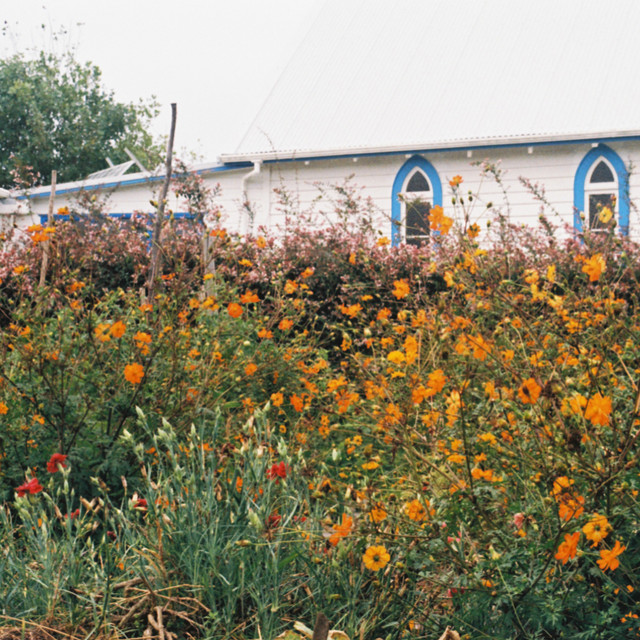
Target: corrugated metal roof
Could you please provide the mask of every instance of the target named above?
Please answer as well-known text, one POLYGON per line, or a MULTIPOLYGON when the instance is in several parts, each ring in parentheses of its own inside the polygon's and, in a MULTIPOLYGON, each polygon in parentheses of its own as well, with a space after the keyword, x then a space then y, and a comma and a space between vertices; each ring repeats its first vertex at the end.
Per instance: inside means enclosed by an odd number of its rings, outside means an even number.
POLYGON ((535 0, 327 0, 314 26, 290 62, 235 152, 222 160, 270 152, 283 157, 309 151, 348 149, 429 147, 439 142, 525 137, 588 135, 595 132, 640 131, 640 85, 637 68, 640 63, 640 2, 636 0, 535 0))

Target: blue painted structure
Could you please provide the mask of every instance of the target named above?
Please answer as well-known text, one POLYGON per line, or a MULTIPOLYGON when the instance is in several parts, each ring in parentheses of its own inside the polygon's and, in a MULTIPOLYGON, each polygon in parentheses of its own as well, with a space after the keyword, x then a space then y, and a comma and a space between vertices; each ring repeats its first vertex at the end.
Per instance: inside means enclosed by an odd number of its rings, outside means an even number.
POLYGON ((587 153, 579 164, 574 180, 574 228, 579 233, 583 231, 583 221, 580 214, 585 212, 585 187, 587 176, 590 170, 600 158, 606 159, 612 166, 616 174, 618 182, 618 224, 620 231, 623 235, 629 235, 629 215, 630 211, 629 190, 629 173, 624 163, 618 154, 605 144, 599 144, 587 153))
POLYGON ((392 246, 397 246, 402 240, 401 228, 402 208, 402 203, 400 199, 400 195, 408 177, 412 174, 415 169, 420 169, 427 177, 431 185, 433 196, 432 206, 442 206, 442 187, 440 179, 437 172, 431 163, 421 156, 414 155, 405 162, 396 175, 392 189, 392 203, 391 222, 392 226, 391 233, 392 246))

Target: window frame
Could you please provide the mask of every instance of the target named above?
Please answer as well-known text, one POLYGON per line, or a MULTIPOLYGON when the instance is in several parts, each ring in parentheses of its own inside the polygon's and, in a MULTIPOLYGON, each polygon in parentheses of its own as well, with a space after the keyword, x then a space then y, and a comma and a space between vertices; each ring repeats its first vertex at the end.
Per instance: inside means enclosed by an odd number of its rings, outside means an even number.
POLYGON ((615 151, 606 145, 601 143, 594 147, 584 156, 577 169, 574 180, 574 228, 577 233, 581 233, 588 227, 598 231, 598 227, 592 227, 589 196, 600 195, 614 195, 616 199, 616 208, 614 215, 619 233, 625 236, 629 234, 629 213, 630 207, 628 191, 629 174, 623 161, 615 151), (592 174, 601 161, 604 161, 614 176, 614 182, 603 182, 591 183, 592 174))
POLYGON ((438 174, 432 164, 422 156, 414 155, 405 161, 397 173, 392 188, 391 227, 391 238, 393 246, 397 246, 401 243, 406 241, 406 231, 405 227, 406 215, 406 194, 430 194, 431 208, 442 205, 442 185, 438 174), (406 192, 405 189, 416 170, 420 170, 431 188, 431 192, 406 192))

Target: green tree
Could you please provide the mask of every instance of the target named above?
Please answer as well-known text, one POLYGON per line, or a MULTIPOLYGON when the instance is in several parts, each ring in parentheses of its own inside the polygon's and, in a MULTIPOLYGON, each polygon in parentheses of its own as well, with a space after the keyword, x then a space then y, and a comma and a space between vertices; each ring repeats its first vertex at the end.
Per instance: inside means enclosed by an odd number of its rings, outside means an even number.
POLYGON ((158 112, 156 100, 142 101, 138 104, 126 104, 115 101, 112 92, 103 87, 100 69, 92 63, 81 64, 70 54, 58 56, 41 52, 36 59, 28 59, 19 54, 0 61, 0 187, 10 187, 13 183, 12 170, 29 165, 39 175, 38 182, 48 182, 52 169, 58 170, 58 181, 70 181, 82 179, 92 172, 105 168, 107 155, 116 163, 128 160, 124 148, 128 148, 147 166, 155 166, 162 158, 162 147, 155 143, 149 131, 149 124, 158 112))

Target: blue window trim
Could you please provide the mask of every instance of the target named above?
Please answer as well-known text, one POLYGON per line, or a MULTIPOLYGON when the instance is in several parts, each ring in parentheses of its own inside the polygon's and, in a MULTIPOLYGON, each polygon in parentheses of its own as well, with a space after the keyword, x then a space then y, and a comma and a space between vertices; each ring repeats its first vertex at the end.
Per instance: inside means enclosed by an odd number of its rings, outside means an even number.
POLYGON ((585 210, 585 187, 587 175, 594 164, 600 158, 606 159, 614 169, 618 182, 618 223, 621 235, 629 235, 630 202, 629 204, 628 185, 629 175, 626 167, 620 156, 608 146, 601 143, 586 154, 580 163, 576 172, 574 182, 574 229, 580 234, 583 230, 583 222, 580 216, 585 210))
POLYGON ((397 246, 402 240, 401 230, 402 204, 400 197, 407 178, 416 168, 422 170, 430 182, 433 192, 433 201, 432 206, 442 206, 442 187, 440 179, 437 172, 431 163, 420 155, 414 155, 405 162, 397 173, 393 183, 392 194, 391 225, 391 234, 392 246, 397 246))

